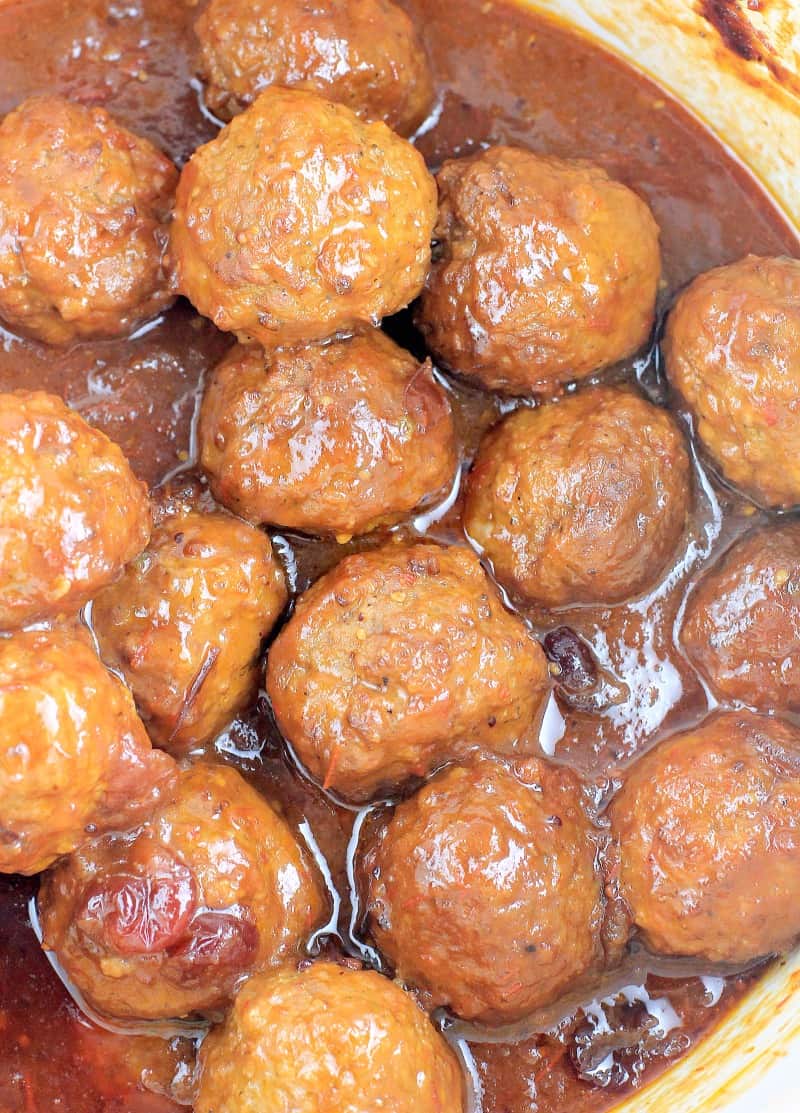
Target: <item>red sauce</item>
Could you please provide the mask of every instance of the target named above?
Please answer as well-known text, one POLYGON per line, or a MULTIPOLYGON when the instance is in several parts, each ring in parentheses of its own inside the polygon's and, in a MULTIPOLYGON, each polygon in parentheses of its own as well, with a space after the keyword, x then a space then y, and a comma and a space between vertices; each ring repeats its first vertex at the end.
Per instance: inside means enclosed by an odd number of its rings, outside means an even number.
MULTIPOLYGON (((696 121, 655 86, 587 41, 508 3, 462 0, 457 12, 436 0, 404 0, 422 29, 440 90, 438 108, 417 143, 432 165, 488 142, 512 142, 555 154, 591 158, 647 197, 661 226, 665 266, 662 305, 694 274, 747 253, 797 253, 796 237, 750 177, 696 121)), ((85 103, 103 104, 124 123, 155 142, 180 163, 216 130, 202 112, 191 79, 195 8, 173 0, 0 0, 0 115, 32 93, 61 92, 85 103)), ((27 916, 36 882, 0 878, 0 1113, 167 1113, 187 1101, 192 1046, 185 1040, 103 1032, 81 1015, 41 951, 27 916)), ((604 680, 590 707, 564 685, 548 717, 544 746, 608 790, 618 770, 666 731, 702 718, 707 702, 695 675, 674 646, 671 628, 686 587, 726 537, 753 523, 752 509, 697 472, 698 507, 689 551, 663 586, 642 603, 562 612, 556 624, 577 630, 591 647, 604 680)), ((702 982, 700 969, 664 978, 631 963, 632 985, 623 996, 576 1009, 558 1023, 542 1017, 541 1032, 519 1042, 473 1042, 472 1050, 485 1113, 577 1113, 605 1108, 680 1055, 744 992, 756 974, 702 982)), ((123 446, 138 473, 153 485, 191 462, 191 424, 203 371, 216 362, 230 341, 183 303, 132 340, 81 345, 65 352, 0 336, 0 390, 33 385, 59 393, 123 446)), ((266 708, 261 702, 220 737, 216 752, 248 775, 323 853, 340 900, 339 929, 344 949, 360 953, 350 934, 347 852, 354 817, 304 782, 285 757, 266 708)), ((352 547, 285 537, 278 542, 297 592, 352 547)), ((501 412, 498 401, 458 386, 454 390, 466 467, 481 434, 501 412)), ((461 536, 457 502, 439 520, 406 525, 444 539, 461 536)), ((619 371, 657 394, 660 388, 654 353, 619 371)), ((403 316, 388 327, 413 348, 418 342, 403 316)), ((530 615, 544 632, 554 626, 553 616, 530 615)))

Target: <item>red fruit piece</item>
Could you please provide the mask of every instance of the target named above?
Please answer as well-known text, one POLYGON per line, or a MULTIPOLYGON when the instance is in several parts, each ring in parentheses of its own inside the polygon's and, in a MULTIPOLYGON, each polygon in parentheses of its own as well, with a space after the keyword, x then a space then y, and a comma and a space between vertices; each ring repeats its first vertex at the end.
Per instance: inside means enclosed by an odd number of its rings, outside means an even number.
POLYGON ((258 946, 258 930, 243 910, 232 909, 225 912, 209 911, 199 913, 193 918, 185 939, 172 949, 171 957, 179 959, 187 971, 212 967, 245 970, 254 959, 258 946))
POLYGON ((88 892, 83 913, 79 918, 80 928, 111 950, 124 955, 161 953, 179 942, 186 932, 196 905, 196 891, 191 872, 176 861, 168 874, 156 876, 144 876, 124 874, 111 875, 96 883, 88 892))

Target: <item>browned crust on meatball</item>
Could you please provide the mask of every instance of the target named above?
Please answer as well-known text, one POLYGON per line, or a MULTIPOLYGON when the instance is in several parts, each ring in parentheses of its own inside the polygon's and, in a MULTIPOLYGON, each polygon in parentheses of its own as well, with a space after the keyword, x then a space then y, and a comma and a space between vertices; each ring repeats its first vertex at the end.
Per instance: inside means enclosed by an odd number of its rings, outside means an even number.
POLYGON ((213 141, 199 148, 181 173, 171 234, 171 254, 180 291, 221 329, 235 332, 243 342, 257 341, 266 346, 318 340, 368 324, 403 308, 417 295, 425 280, 430 258, 430 241, 436 214, 436 189, 420 153, 381 123, 363 123, 348 109, 308 92, 274 87, 261 94, 250 108, 227 125, 213 141))
POLYGON ((423 989, 428 1006, 445 1006, 460 1017, 492 1025, 513 1022, 552 1002, 603 961, 603 880, 598 865, 599 832, 593 832, 581 799, 580 784, 572 772, 532 758, 518 776, 499 761, 484 759, 468 767, 451 767, 438 774, 411 799, 399 805, 367 851, 362 863, 370 933, 401 979, 423 989))
POLYGON ((478 747, 507 752, 535 742, 537 719, 549 687, 545 656, 521 620, 506 610, 499 595, 472 552, 462 547, 442 548, 433 544, 397 545, 392 543, 369 553, 347 557, 303 594, 292 617, 271 648, 267 664, 267 687, 279 727, 312 777, 344 798, 361 802, 425 774, 454 756, 478 747))
POLYGON ((181 773, 171 796, 141 827, 88 842, 44 879, 39 897, 45 946, 54 951, 75 985, 93 1007, 111 1016, 163 1018, 217 1010, 227 1005, 240 981, 255 970, 295 963, 308 936, 327 914, 327 900, 321 878, 284 820, 230 767, 199 764, 181 773))
POLYGON ((521 408, 495 427, 483 440, 468 481, 464 513, 465 528, 491 562, 498 579, 516 596, 546 608, 586 603, 613 603, 635 596, 656 582, 678 546, 691 504, 691 466, 681 431, 671 415, 627 389, 594 387, 537 409, 521 408))
POLYGON ((17 391, 0 396, 0 630, 74 613, 121 572, 123 566, 147 545, 151 522, 146 488, 134 475, 120 448, 56 397, 42 392, 17 391))
POLYGON ((217 500, 252 522, 273 524, 318 535, 354 535, 401 520, 416 507, 437 497, 452 481, 458 462, 453 416, 447 394, 435 380, 429 363, 420 364, 378 330, 343 341, 265 354, 261 349, 236 347, 214 371, 205 390, 199 424, 200 459, 217 500))
POLYGON ((83 628, 66 626, 49 631, 20 632, 0 639, 0 716, 3 726, 3 740, 0 744, 0 872, 35 874, 77 847, 90 832, 104 831, 136 822, 157 804, 161 793, 168 789, 176 767, 167 754, 152 750, 127 688, 103 668, 83 628))
POLYGON ((390 0, 330 0, 325 5, 310 5, 300 0, 211 0, 194 27, 200 43, 199 69, 206 82, 205 101, 212 111, 227 121, 244 109, 268 86, 277 85, 313 91, 346 106, 366 120, 381 120, 401 135, 412 134, 426 118, 433 100, 433 82, 423 45, 409 16, 390 0))
POLYGON ((621 846, 620 890, 646 943, 656 952, 694 956, 713 961, 744 962, 788 947, 800 932, 800 731, 786 722, 743 712, 717 714, 695 729, 673 736, 636 762, 610 808, 611 823, 621 846))
POLYGON ((497 145, 470 157, 446 162, 438 174, 439 216, 434 235, 438 252, 416 318, 432 352, 447 368, 492 389, 514 394, 547 393, 629 357, 646 342, 652 328, 660 271, 659 230, 647 205, 636 194, 591 163, 542 157, 523 149, 497 145))
POLYGON ((697 436, 722 476, 762 505, 783 508, 800 504, 800 260, 749 256, 739 262, 709 271, 695 279, 678 299, 668 319, 663 343, 668 377, 693 415, 697 436))
POLYGON ((722 699, 737 701, 762 710, 800 711, 800 523, 790 522, 783 525, 756 530, 732 546, 721 560, 706 573, 689 597, 679 638, 687 654, 722 699))
POLYGON ((240 992, 224 1025, 204 1040, 200 1056, 201 1071, 198 1097, 195 1106, 197 1113, 263 1113, 268 1109, 291 1109, 293 1113, 318 1113, 322 1094, 343 1110, 389 1110, 393 1113, 464 1113, 466 1106, 465 1084, 456 1056, 410 996, 378 973, 321 962, 298 972, 286 972, 252 978, 240 992))
POLYGON ((89 108, 55 96, 29 98, 0 122, 0 316, 11 329, 53 344, 66 344, 79 338, 127 335, 142 321, 164 310, 174 300, 162 265, 177 176, 173 163, 149 142, 119 125, 100 107, 89 108))
POLYGON ((225 513, 190 512, 164 519, 155 529, 148 548, 128 566, 119 581, 99 594, 93 603, 92 620, 104 660, 125 676, 152 740, 177 754, 210 741, 253 698, 259 685, 261 645, 289 600, 284 575, 266 534, 225 513))

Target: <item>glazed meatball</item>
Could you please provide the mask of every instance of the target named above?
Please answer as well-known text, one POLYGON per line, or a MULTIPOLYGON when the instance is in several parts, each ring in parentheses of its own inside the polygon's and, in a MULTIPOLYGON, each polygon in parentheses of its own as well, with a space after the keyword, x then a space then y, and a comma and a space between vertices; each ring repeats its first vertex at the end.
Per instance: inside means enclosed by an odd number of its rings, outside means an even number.
POLYGON ((420 154, 381 123, 363 123, 348 109, 307 92, 273 87, 259 96, 250 109, 234 119, 214 140, 197 150, 181 174, 171 235, 171 253, 180 289, 204 315, 245 342, 258 341, 265 346, 317 340, 378 320, 406 306, 418 293, 426 279, 436 207, 436 188, 420 154))
POLYGON ((446 162, 438 175, 440 202, 435 237, 439 251, 419 307, 417 321, 433 353, 445 367, 487 387, 513 394, 548 393, 629 357, 646 342, 652 328, 660 270, 659 231, 647 205, 633 192, 590 163, 541 157, 522 149, 497 146, 464 159, 446 162))
POLYGON ((441 548, 433 544, 390 545, 343 560, 302 595, 293 615, 272 646, 267 662, 267 687, 278 725, 311 775, 326 788, 351 801, 366 801, 475 747, 508 752, 532 734, 547 691, 547 667, 544 654, 520 619, 504 609, 500 596, 472 553, 461 547, 441 548))
POLYGON ((445 1006, 462 1018, 495 1025, 512 1022, 553 1001, 602 960, 603 884, 596 862, 598 847, 582 805, 578 780, 570 771, 532 758, 516 774, 495 760, 484 759, 468 767, 449 766, 396 810, 369 848, 361 864, 371 934, 402 980, 421 988, 430 1006, 445 1006))
POLYGON ((783 525, 756 530, 732 546, 719 563, 705 575, 688 599, 680 639, 688 656, 720 697, 764 710, 800 710, 800 523, 790 522, 783 525))
POLYGON ((258 94, 272 84, 314 91, 346 106, 365 119, 382 120, 400 134, 409 135, 425 120, 433 102, 433 85, 424 50, 408 15, 390 0, 334 0, 325 4, 309 4, 304 0, 212 0, 195 25, 201 48, 200 69, 206 83, 205 103, 219 116, 228 120, 251 104, 258 94))
POLYGON ((694 956, 713 961, 745 962, 767 953, 787 949, 800 930, 800 730, 786 723, 746 712, 718 714, 697 728, 669 738, 636 763, 609 811, 621 848, 620 889, 645 940, 654 951, 694 956))
POLYGON ((86 337, 126 335, 140 322, 162 311, 173 300, 162 264, 177 175, 174 164, 146 140, 121 127, 102 108, 88 108, 54 96, 32 98, 7 115, 0 124, 0 316, 10 329, 59 346, 86 337))
POLYGON ((174 763, 166 754, 153 750, 126 688, 101 665, 84 629, 63 626, 51 631, 28 631, 0 637, 0 721, 3 725, 0 746, 0 872, 35 874, 80 844, 87 834, 134 822, 154 806, 174 775, 174 763))
POLYGON ((326 914, 326 900, 321 881, 284 820, 230 767, 197 764, 181 773, 174 792, 141 827, 89 841, 44 879, 39 896, 45 947, 52 950, 88 1003, 105 1014, 123 1017, 164 1018, 217 1010, 227 1005, 241 979, 253 971, 296 961, 305 940, 326 914))
POLYGON ((680 296, 668 318, 663 348, 668 376, 693 416, 696 432, 711 460, 724 478, 764 506, 783 508, 800 503, 800 261, 788 258, 748 258, 699 276, 680 296))
POLYGON ((114 580, 124 565, 145 547, 150 533, 151 521, 146 487, 135 478, 119 447, 87 423, 57 397, 39 392, 18 391, 0 396, 0 630, 76 613, 96 592, 114 580))
POLYGON ((204 394, 199 429, 201 461, 217 499, 252 522, 273 524, 318 535, 353 535, 397 521, 427 499, 441 493, 452 481, 458 465, 452 412, 446 393, 434 379, 429 364, 421 365, 378 330, 344 341, 266 354, 259 348, 236 347, 213 374, 204 394))
POLYGON ((195 1113, 263 1113, 267 1110, 289 1110, 293 1113, 363 1113, 465 1113, 465 1085, 456 1056, 417 1005, 398 986, 374 972, 350 969, 323 961, 298 972, 281 972, 252 978, 240 992, 224 1025, 205 1039, 200 1052, 201 1075, 195 1113))
POLYGON ((227 514, 192 512, 166 518, 154 531, 149 547, 127 568, 121 579, 96 597, 91 615, 103 659, 125 677, 153 742, 180 753, 211 740, 256 693, 260 677, 259 658, 262 643, 289 599, 282 570, 265 533, 227 514))
POLYGON ((640 592, 655 582, 674 553, 684 529, 691 500, 691 467, 682 436, 671 416, 629 390, 597 386, 538 409, 519 409, 484 437, 468 482, 464 514, 465 530, 487 555, 499 580, 518 597, 543 607, 618 602, 640 592))

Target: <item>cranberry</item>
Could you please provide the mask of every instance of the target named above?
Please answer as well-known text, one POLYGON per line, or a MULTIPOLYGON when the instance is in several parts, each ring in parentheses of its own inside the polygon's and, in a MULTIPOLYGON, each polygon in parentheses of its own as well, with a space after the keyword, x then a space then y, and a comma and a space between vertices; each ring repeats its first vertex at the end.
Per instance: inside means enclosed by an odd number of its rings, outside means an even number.
POLYGON ((557 683, 569 692, 586 692, 595 687, 598 681, 598 674, 593 655, 589 647, 570 627, 562 626, 547 633, 543 640, 544 649, 549 660, 558 667, 557 683))
POLYGON ((108 949, 126 955, 161 953, 179 941, 185 933, 195 908, 196 896, 194 881, 189 870, 177 863, 175 871, 163 876, 149 876, 113 874, 95 884, 87 895, 83 912, 79 919, 81 928, 93 937, 102 941, 108 949))
POLYGON ((257 929, 243 911, 203 911, 194 916, 184 938, 171 949, 170 957, 178 959, 189 970, 205 969, 209 967, 233 969, 238 972, 247 969, 254 959, 258 948, 259 937, 257 929))

